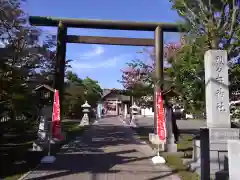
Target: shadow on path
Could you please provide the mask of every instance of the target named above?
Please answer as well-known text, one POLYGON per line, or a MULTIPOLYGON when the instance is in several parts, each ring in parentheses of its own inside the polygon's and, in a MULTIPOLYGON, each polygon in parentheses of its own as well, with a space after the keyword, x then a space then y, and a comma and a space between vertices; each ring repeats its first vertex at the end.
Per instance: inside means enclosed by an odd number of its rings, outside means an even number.
POLYGON ((41 180, 50 179, 67 179, 98 180, 105 180, 125 179, 134 180, 136 179, 141 180, 145 179, 146 180, 164 179, 175 173, 165 166, 157 167, 153 166, 149 159, 152 156, 146 155, 138 150, 144 145, 141 145, 134 140, 131 129, 123 126, 117 118, 108 118, 100 120, 99 124, 93 125, 90 129, 86 131, 82 137, 77 137, 68 144, 63 146, 60 152, 57 156, 57 160, 52 164, 43 164, 39 166, 37 170, 28 175, 25 179, 32 180, 43 179, 41 180))

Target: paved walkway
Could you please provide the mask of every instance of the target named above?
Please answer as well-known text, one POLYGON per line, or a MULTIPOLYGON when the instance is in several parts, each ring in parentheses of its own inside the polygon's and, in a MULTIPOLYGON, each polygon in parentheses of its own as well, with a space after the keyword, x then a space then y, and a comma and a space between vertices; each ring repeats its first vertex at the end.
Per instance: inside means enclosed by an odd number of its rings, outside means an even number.
POLYGON ((57 160, 52 164, 42 165, 36 170, 29 174, 25 179, 31 180, 38 179, 43 180, 47 179, 68 180, 143 180, 181 180, 178 176, 173 174, 169 168, 164 165, 160 165, 154 166, 151 161, 152 152, 149 146, 136 141, 133 136, 132 130, 128 127, 125 127, 119 118, 115 117, 116 118, 107 118, 99 120, 98 124, 93 125, 85 132, 83 136, 75 138, 72 142, 64 146, 57 156, 57 160))

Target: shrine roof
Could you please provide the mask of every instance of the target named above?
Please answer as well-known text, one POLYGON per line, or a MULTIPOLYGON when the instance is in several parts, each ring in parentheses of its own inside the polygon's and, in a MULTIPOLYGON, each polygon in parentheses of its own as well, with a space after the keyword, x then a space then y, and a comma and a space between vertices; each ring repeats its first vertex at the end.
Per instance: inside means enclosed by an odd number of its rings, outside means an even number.
POLYGON ((54 92, 54 89, 48 85, 44 84, 40 85, 38 85, 34 90, 34 91, 38 91, 42 89, 46 89, 50 91, 54 92))
POLYGON ((112 94, 120 95, 124 96, 125 95, 126 97, 127 90, 119 89, 103 89, 103 94, 101 98, 102 100, 111 95, 112 94))

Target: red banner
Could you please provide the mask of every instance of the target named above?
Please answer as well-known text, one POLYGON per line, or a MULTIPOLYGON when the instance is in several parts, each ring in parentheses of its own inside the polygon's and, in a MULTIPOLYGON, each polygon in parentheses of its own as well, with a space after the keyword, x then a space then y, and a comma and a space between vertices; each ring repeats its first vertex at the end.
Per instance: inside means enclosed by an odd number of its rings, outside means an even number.
POLYGON ((161 92, 156 92, 156 99, 157 107, 156 105, 157 109, 157 133, 160 139, 161 140, 165 141, 166 139, 166 128, 165 115, 163 105, 163 101, 161 92))
POLYGON ((62 139, 63 138, 61 133, 60 116, 60 110, 59 95, 59 91, 57 90, 55 90, 54 97, 53 109, 52 118, 52 136, 58 139, 62 139))

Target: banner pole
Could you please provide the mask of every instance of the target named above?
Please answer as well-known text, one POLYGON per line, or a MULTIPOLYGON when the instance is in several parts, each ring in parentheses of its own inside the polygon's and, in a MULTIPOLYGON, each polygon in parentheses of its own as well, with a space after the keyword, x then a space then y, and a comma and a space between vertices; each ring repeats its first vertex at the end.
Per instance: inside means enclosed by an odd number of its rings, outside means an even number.
POLYGON ((49 136, 48 140, 49 138, 48 143, 48 156, 52 155, 51 154, 51 146, 52 132, 52 122, 51 120, 50 125, 49 136))

